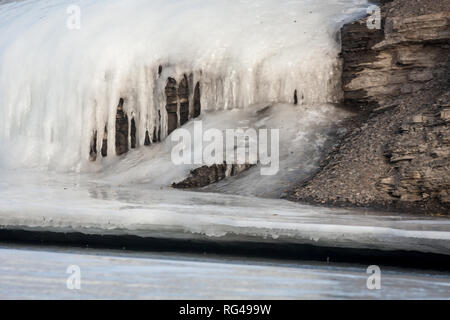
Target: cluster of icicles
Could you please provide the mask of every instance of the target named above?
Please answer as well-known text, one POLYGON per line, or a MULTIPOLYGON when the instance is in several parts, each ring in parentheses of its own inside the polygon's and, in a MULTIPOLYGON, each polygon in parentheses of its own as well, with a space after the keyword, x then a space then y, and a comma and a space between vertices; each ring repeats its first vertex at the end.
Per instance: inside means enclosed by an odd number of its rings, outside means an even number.
POLYGON ((140 148, 165 139, 175 128, 196 117, 202 111, 243 108, 260 103, 294 103, 310 105, 337 101, 341 98, 339 48, 336 36, 342 24, 365 13, 368 0, 238 0, 234 1, 224 0, 95 0, 24 0, 0 2, 0 143, 0 167, 41 167, 67 171, 81 171, 104 159, 108 162, 132 148, 140 148), (67 23, 78 11, 80 27, 72 30, 67 23), (67 10, 75 6, 80 10, 67 10))
MULTIPOLYGON (((201 110, 200 82, 194 83, 194 79, 193 74, 183 74, 181 80, 177 82, 174 78, 168 77, 164 91, 165 99, 165 110, 156 110, 158 115, 154 120, 150 128, 147 126, 145 130, 137 130, 140 126, 136 124, 140 120, 132 110, 129 115, 125 106, 127 102, 126 98, 121 97, 118 102, 115 123, 115 133, 114 140, 115 154, 119 156, 128 152, 130 148, 135 149, 140 145, 149 146, 154 143, 158 143, 177 128, 183 125, 190 120, 200 116, 201 110)), ((108 153, 108 125, 105 125, 101 141, 99 138, 99 133, 95 128, 93 131, 90 146, 89 157, 90 161, 96 161, 99 151, 102 157, 107 157, 108 153)), ((158 76, 160 77, 164 68, 159 65, 158 72, 158 76)))

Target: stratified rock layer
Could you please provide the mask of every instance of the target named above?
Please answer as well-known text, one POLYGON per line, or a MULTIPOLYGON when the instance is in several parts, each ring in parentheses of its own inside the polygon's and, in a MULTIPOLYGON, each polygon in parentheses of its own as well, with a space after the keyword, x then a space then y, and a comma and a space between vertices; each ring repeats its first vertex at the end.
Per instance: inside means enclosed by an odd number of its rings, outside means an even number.
POLYGON ((129 125, 128 121, 128 117, 123 108, 124 104, 124 99, 120 98, 119 104, 117 108, 116 121, 116 129, 115 140, 116 154, 121 155, 127 153, 129 149, 128 143, 129 125))
POLYGON ((433 214, 449 213, 450 203, 449 191, 450 171, 449 119, 450 69, 450 1, 408 0, 395 0, 391 2, 383 1, 382 12, 382 29, 368 29, 366 18, 344 26, 342 30, 343 84, 345 103, 359 111, 358 116, 345 122, 347 132, 324 161, 319 171, 298 186, 290 195, 290 199, 332 205, 351 205, 404 210, 411 212, 423 212, 433 214))
POLYGON ((180 189, 204 187, 214 183, 216 183, 228 177, 236 176, 240 174, 254 166, 255 165, 249 164, 230 164, 224 163, 222 164, 217 164, 210 166, 203 166, 191 171, 190 176, 184 180, 178 183, 173 183, 172 187, 180 189))
MULTIPOLYGON (((375 108, 380 105, 386 104, 390 99, 405 96, 424 88, 426 84, 434 79, 442 79, 446 74, 446 67, 449 61, 450 19, 450 7, 445 11, 422 15, 405 16, 400 12, 395 13, 387 4, 382 13, 384 28, 379 30, 367 28, 367 18, 342 27, 342 56, 344 61, 343 80, 344 95, 346 102, 361 108, 375 108)), ((396 1, 400 2, 411 2, 409 1, 396 1)))
POLYGON ((378 186, 381 190, 403 201, 411 201, 436 200, 441 203, 450 203, 450 131, 448 126, 450 122, 450 93, 439 98, 426 112, 418 114, 409 119, 400 127, 400 131, 388 142, 386 149, 386 156, 389 162, 394 168, 388 175, 379 181, 378 186))

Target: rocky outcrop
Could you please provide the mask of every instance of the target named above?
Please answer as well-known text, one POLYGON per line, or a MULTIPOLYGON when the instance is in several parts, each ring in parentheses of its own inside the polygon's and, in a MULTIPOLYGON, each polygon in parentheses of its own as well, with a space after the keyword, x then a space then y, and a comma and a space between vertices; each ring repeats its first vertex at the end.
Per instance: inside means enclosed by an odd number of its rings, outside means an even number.
POLYGON ((134 117, 131 119, 130 130, 130 145, 132 149, 135 149, 137 145, 137 138, 136 136, 137 132, 136 123, 134 117))
POLYGON ((292 200, 334 205, 351 205, 436 214, 450 213, 449 185, 450 175, 448 103, 450 91, 450 2, 438 0, 396 0, 384 1, 381 10, 381 29, 369 29, 365 19, 344 26, 342 30, 343 86, 345 103, 359 111, 358 116, 343 123, 347 132, 323 162, 320 169, 295 189, 290 196, 292 200))
POLYGON ((178 183, 173 183, 172 187, 180 189, 195 188, 204 187, 214 183, 216 183, 228 177, 236 176, 249 169, 255 165, 248 164, 230 164, 224 163, 222 164, 217 164, 210 166, 203 166, 191 171, 190 176, 184 180, 178 183))
POLYGON ((445 69, 449 62, 450 18, 450 10, 421 15, 405 16, 400 12, 395 13, 390 4, 383 7, 382 13, 383 29, 370 29, 367 25, 367 18, 342 27, 342 55, 344 63, 343 76, 343 83, 344 95, 346 102, 361 108, 375 108, 380 105, 384 105, 393 99, 415 92, 424 88, 426 84, 436 78, 439 79, 445 76, 445 69))
POLYGON ((197 83, 194 90, 194 96, 193 100, 194 106, 193 117, 196 118, 200 116, 201 110, 201 97, 200 84, 198 81, 197 83))
POLYGON ((168 115, 168 135, 178 127, 183 125, 188 122, 192 118, 197 118, 201 114, 200 91, 200 83, 197 83, 193 92, 193 109, 190 108, 190 99, 191 89, 190 85, 193 81, 192 73, 190 76, 184 75, 178 86, 176 79, 168 78, 165 90, 166 96, 166 108, 168 115))
POLYGON ((108 134, 107 125, 105 125, 103 138, 102 141, 101 151, 102 157, 107 157, 108 141, 108 134))
POLYGON ((450 118, 450 92, 441 97, 426 112, 417 114, 401 125, 399 133, 393 136, 386 146, 386 156, 393 169, 390 174, 379 181, 378 186, 384 192, 403 201, 422 201, 430 199, 442 203, 450 203, 450 132, 449 128, 450 118))
POLYGON ((172 78, 168 78, 167 83, 165 90, 166 96, 166 109, 168 116, 168 134, 174 131, 178 126, 178 102, 177 85, 177 81, 172 78))
POLYGON ((190 90, 188 80, 186 75, 184 75, 182 79, 178 88, 178 92, 179 114, 179 122, 180 126, 182 126, 189 121, 189 108, 190 106, 189 102, 189 98, 190 90))
POLYGON ((91 161, 95 161, 97 157, 97 131, 95 130, 91 139, 90 150, 89 157, 91 161))
POLYGON ((129 128, 128 117, 123 108, 124 104, 124 100, 125 99, 121 98, 117 107, 116 122, 115 146, 117 155, 121 155, 128 152, 129 149, 128 144, 128 137, 129 131, 128 133, 129 128))

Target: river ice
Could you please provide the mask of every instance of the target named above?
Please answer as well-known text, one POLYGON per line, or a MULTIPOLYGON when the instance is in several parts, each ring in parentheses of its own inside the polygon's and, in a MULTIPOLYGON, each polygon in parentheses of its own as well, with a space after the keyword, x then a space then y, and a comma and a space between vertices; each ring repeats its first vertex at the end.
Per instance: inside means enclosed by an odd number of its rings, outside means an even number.
POLYGON ((37 247, 10 247, 0 246, 0 298, 5 299, 198 299, 450 299, 450 278, 448 274, 386 268, 381 268, 381 290, 368 290, 367 285, 367 266, 357 265, 331 265, 308 262, 300 262, 252 259, 241 260, 233 257, 141 253, 134 252, 83 250, 37 247), (66 283, 69 276, 66 272, 68 267, 76 264, 80 269, 81 290, 69 290, 66 283))
POLYGON ((9 173, 4 173, 5 179, 0 184, 0 228, 65 232, 78 232, 91 234, 135 235, 143 237, 182 239, 199 239, 211 241, 233 241, 295 243, 337 247, 366 248, 385 250, 406 250, 450 254, 450 220, 446 218, 404 215, 395 213, 383 214, 372 211, 324 208, 292 203, 284 200, 268 199, 246 196, 199 192, 189 192, 167 189, 150 189, 144 185, 124 186, 107 184, 83 179, 78 175, 52 176, 47 173, 9 173))

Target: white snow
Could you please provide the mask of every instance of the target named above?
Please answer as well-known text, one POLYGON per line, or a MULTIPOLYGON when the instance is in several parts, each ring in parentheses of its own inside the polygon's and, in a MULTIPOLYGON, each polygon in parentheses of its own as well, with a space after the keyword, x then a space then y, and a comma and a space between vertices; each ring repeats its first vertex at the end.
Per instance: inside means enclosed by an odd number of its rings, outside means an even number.
MULTIPOLYGON (((163 89, 168 76, 178 79, 185 73, 194 72, 194 83, 201 81, 202 110, 245 108, 254 104, 292 102, 294 90, 298 91, 300 103, 308 106, 339 101, 340 94, 337 32, 344 21, 364 14, 367 0, 299 0, 295 1, 279 0, 151 0, 78 0, 26 0, 0 3, 0 165, 12 167, 34 167, 66 171, 92 171, 93 167, 88 161, 88 152, 93 130, 101 133, 107 124, 109 135, 109 156, 113 159, 116 107, 120 97, 125 97, 125 111, 135 114, 139 136, 139 145, 143 145, 145 131, 158 126, 157 111, 161 109, 163 125, 166 117, 163 89), (74 12, 67 9, 74 4, 80 8, 80 29, 69 29, 66 24, 74 12), (163 65, 163 74, 158 78, 158 68, 163 65)), ((166 128, 162 125, 162 136, 166 136, 166 128)))

